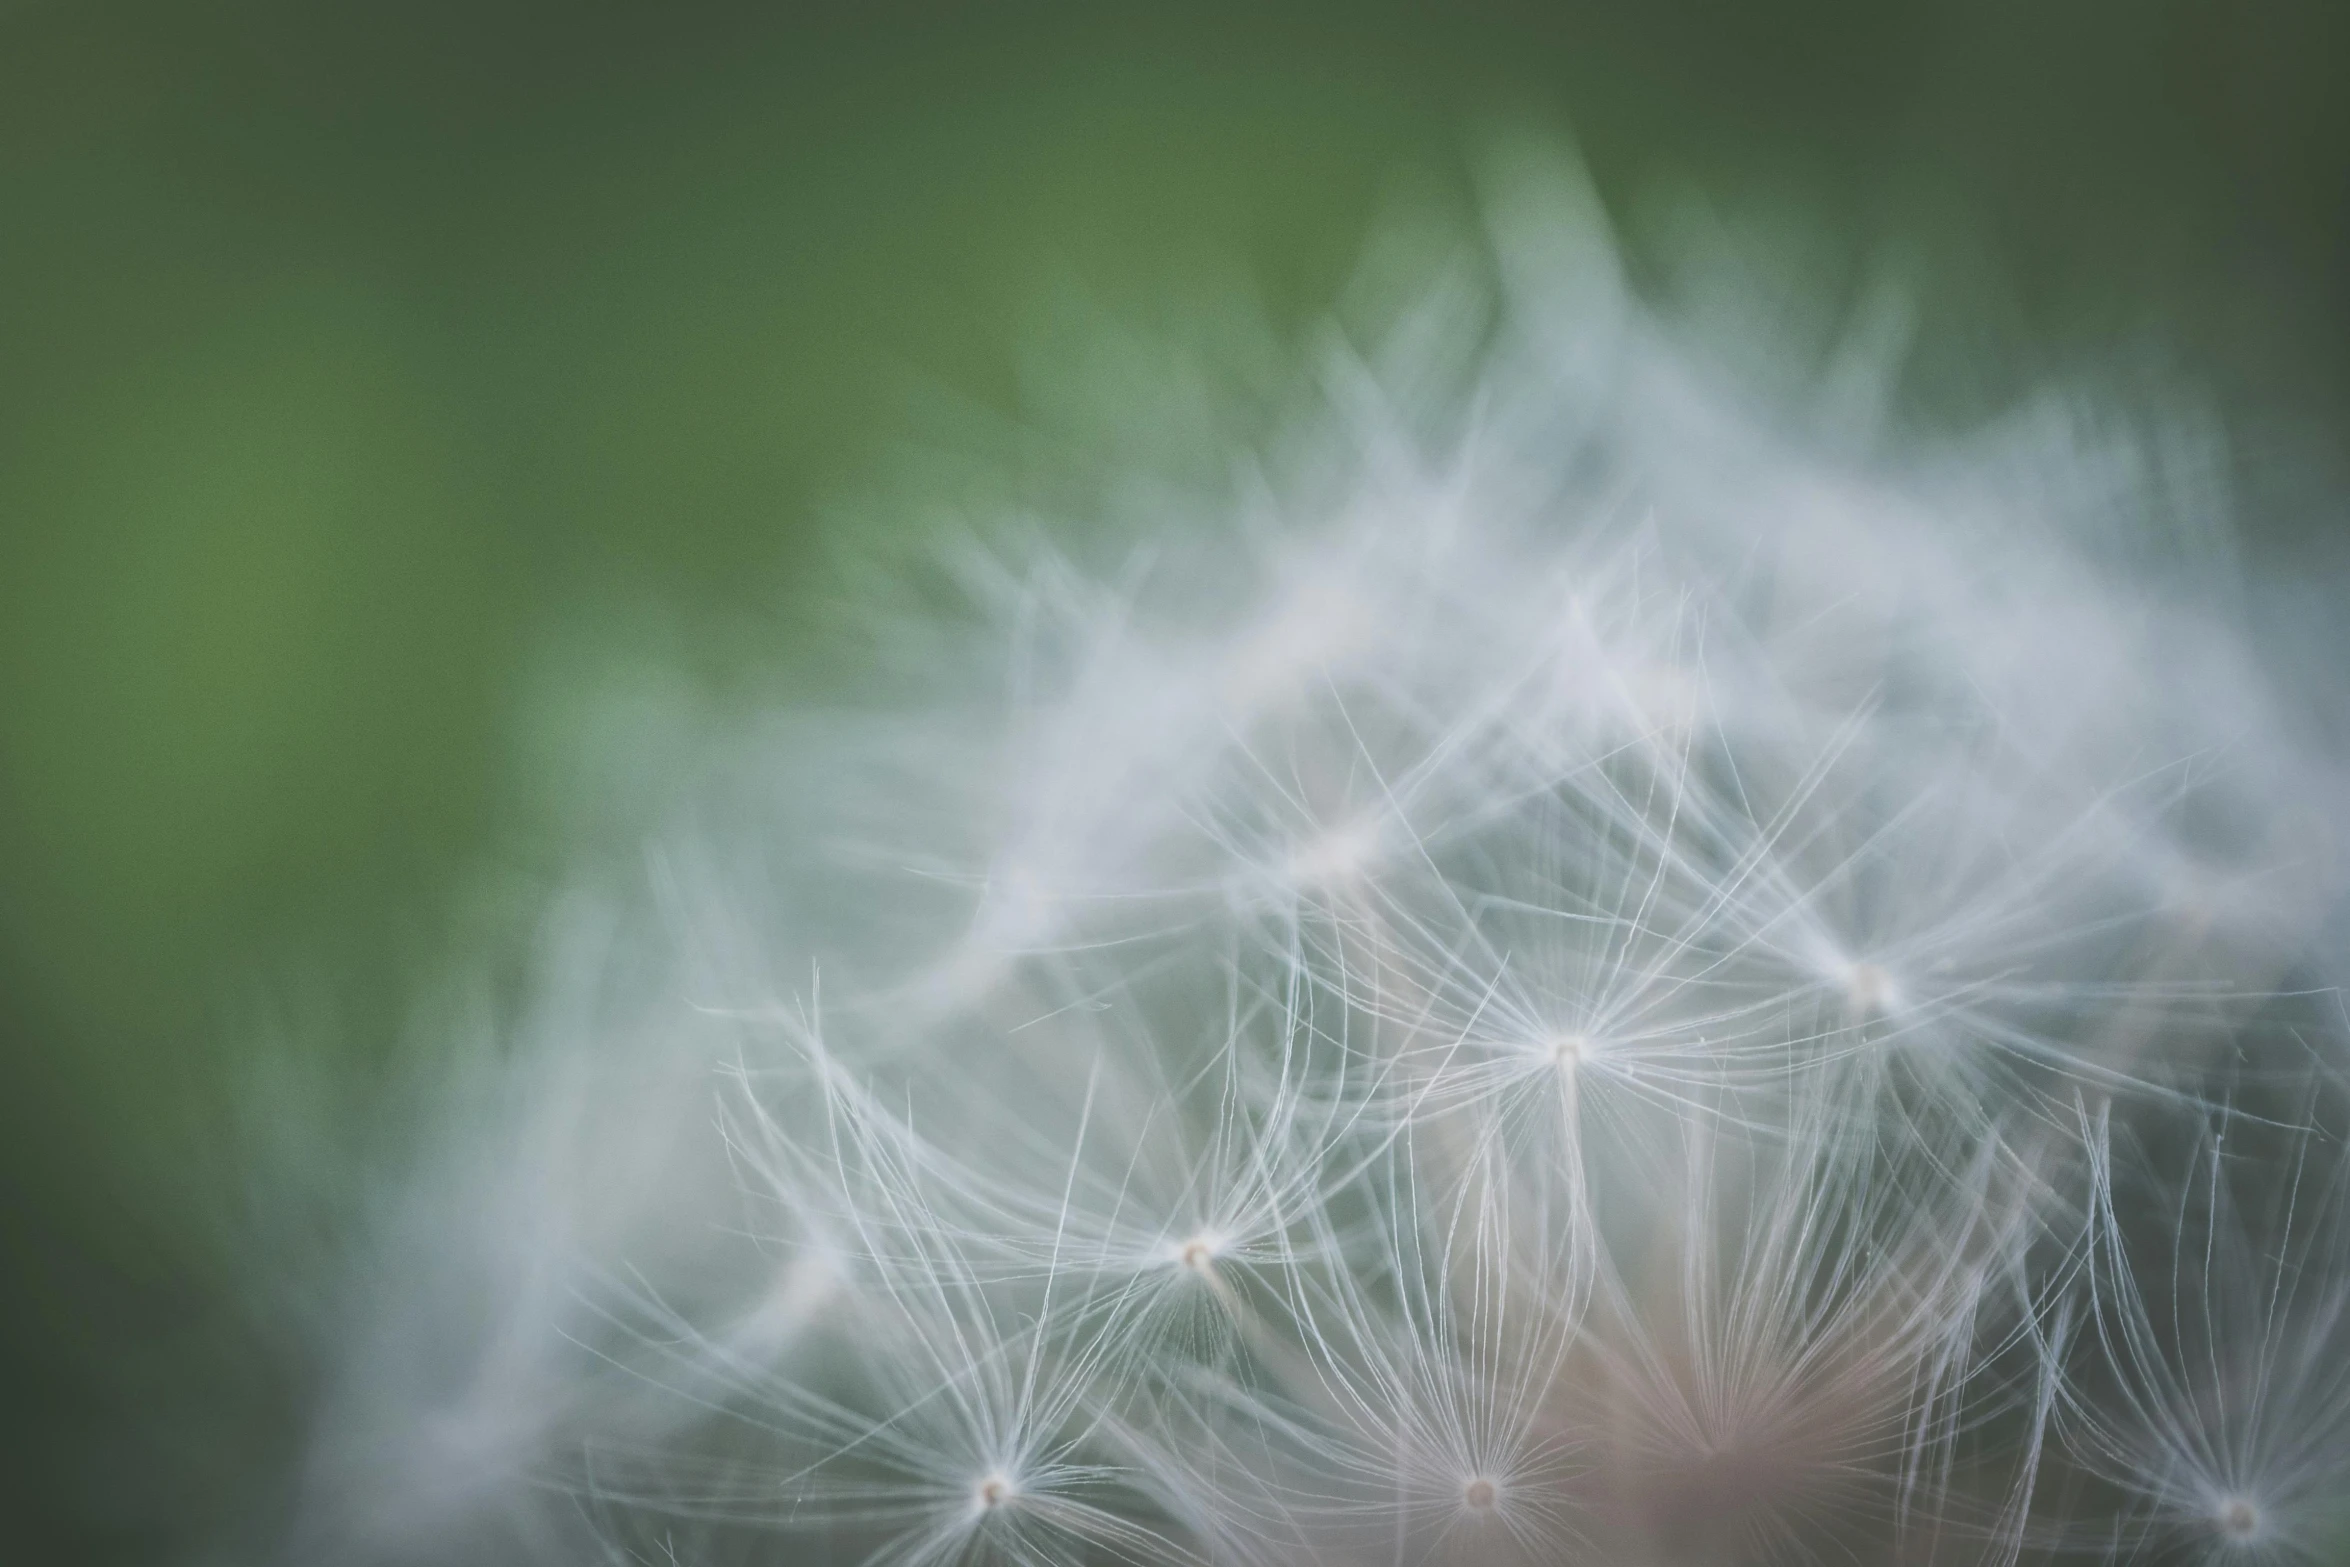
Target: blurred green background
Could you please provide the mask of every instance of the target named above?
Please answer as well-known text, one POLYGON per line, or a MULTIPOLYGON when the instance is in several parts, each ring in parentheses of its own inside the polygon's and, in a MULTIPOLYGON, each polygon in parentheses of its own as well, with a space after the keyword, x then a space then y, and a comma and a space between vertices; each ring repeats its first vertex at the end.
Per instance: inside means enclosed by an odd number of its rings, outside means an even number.
POLYGON ((308 1048, 374 1061, 400 1049, 401 995, 451 942, 486 867, 531 876, 532 813, 516 787, 520 704, 566 626, 644 621, 720 675, 746 637, 788 668, 822 669, 809 621, 826 498, 872 475, 933 395, 1016 414, 1016 366, 1048 279, 1144 312, 1241 278, 1281 330, 1305 328, 1329 302, 1398 181, 1457 182, 1466 134, 1494 121, 1571 127, 1630 233, 1658 190, 1699 189, 1730 210, 1820 235, 1824 257, 1904 256, 1926 280, 1962 402, 2078 360, 2156 361, 2203 379, 2240 423, 2255 548, 2287 561, 2328 538, 2350 371, 2350 9, 2324 0, 1814 0, 1427 7, 914 5, 414 3, 0 0, 0 1328, 0 1562, 162 1561, 267 1509, 251 1458, 282 1447, 299 1377, 252 1344, 220 1238, 237 1196, 225 1149, 238 1059, 272 1023, 308 1048))

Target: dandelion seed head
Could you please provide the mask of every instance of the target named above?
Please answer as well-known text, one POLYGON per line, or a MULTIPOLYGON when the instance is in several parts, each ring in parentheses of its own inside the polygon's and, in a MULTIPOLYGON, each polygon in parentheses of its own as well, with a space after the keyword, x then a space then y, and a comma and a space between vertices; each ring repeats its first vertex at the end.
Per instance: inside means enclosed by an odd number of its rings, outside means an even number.
POLYGON ((2125 1220, 2108 1142, 2068 1121, 2216 1101, 2207 1055, 2265 1072, 2269 1005, 2279 1050, 2321 1051, 2300 971, 2341 873, 2285 805, 2319 800, 2255 688, 2225 629, 2151 646, 2147 586, 2074 527, 2065 485, 2093 491, 2094 529, 2138 528, 2142 453, 2002 427, 1952 449, 1892 432, 1862 455, 1759 414, 1622 284, 1590 193, 1555 166, 1494 213, 1489 299, 1451 298, 1307 368, 1296 426, 1200 468, 1247 480, 1143 508, 1081 540, 1007 527, 953 564, 973 614, 874 619, 927 685, 834 725, 791 716, 791 771, 725 777, 683 814, 682 839, 742 828, 710 902, 663 882, 646 917, 547 979, 520 1058, 605 1041, 651 1058, 680 1036, 660 1116, 600 1072, 518 1074, 483 1119, 518 1123, 465 1178, 383 1207, 412 1215, 351 1294, 356 1348, 318 1446, 337 1516, 492 1510, 574 1452, 577 1500, 734 1534, 708 1558, 968 1564, 1404 1561, 1743 1560, 2018 1560, 2085 1487, 2039 1486, 2045 1445, 2120 1497, 2113 1534, 2175 1532, 2206 1555, 2289 1556, 2350 1469, 2350 1272, 2314 1178, 2287 1215, 2195 1227, 2194 1190, 2125 1220), (729 1059, 719 1138, 689 1181, 670 1155, 703 1125, 712 1060, 729 1059), (484 1298, 514 1305, 470 1339, 434 1336, 484 1298), (451 1399, 415 1395, 441 1365, 474 1369, 451 1399), (2159 1267, 2129 1252, 2179 1224, 2159 1267), (376 1307, 393 1275, 424 1304, 376 1307))

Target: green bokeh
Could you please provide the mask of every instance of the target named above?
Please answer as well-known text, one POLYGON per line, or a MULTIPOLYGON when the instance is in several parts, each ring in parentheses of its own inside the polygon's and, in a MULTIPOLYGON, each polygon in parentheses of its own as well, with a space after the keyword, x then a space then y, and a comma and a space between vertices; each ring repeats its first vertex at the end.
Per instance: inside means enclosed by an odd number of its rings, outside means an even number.
MULTIPOLYGON (((17 3, 0 7, 0 1186, 0 1266, 11 1280, 0 1404, 25 1456, 0 1468, 0 1523, 37 1560, 147 1559, 259 1504, 232 1449, 280 1428, 283 1393, 241 1356, 213 1224, 234 1184, 217 1160, 237 1056, 291 993, 334 998, 306 1047, 371 1059, 398 1047, 400 1002, 487 864, 528 874, 535 824, 518 786, 518 707, 546 650, 584 620, 668 625, 669 653, 722 671, 746 644, 818 679, 823 508, 954 403, 1016 417, 1022 349, 1064 284, 1147 318, 1242 279, 1285 331, 1326 307, 1398 184, 1456 185, 1465 135, 1492 121, 1571 126, 1636 238, 1661 192, 1694 186, 1736 213, 1815 227, 1845 264, 1882 246, 1966 296, 1956 362, 2037 364, 2151 339, 2291 446, 2292 472, 2340 461, 2350 249, 2350 28, 2329 4, 1607 4, 1476 8, 883 6, 825 22, 787 5, 17 3), (230 1437, 141 1420, 141 1407, 210 1403, 230 1437)), ((2325 487, 2287 491, 2253 521, 2285 553, 2332 525, 2325 487)))

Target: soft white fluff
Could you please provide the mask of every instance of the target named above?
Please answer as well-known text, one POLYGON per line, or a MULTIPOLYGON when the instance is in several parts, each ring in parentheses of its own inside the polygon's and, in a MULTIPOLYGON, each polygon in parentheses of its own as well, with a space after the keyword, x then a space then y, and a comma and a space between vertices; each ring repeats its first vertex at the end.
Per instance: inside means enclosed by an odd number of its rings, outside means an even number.
MULTIPOLYGON (((2340 885, 2329 765, 2305 749, 2231 626, 2224 551, 2163 519, 2209 506, 2164 477, 2180 429, 2114 434, 2054 398, 1959 440, 1886 435, 1890 354, 1867 315, 1809 405, 1750 402, 1697 342, 1637 302, 1572 163, 1527 146, 1491 159, 1486 231, 1417 270, 1412 305, 1317 349, 1283 420, 1227 452, 1216 484, 1111 473, 1066 528, 984 518, 934 536, 931 607, 872 605, 862 631, 887 671, 832 710, 776 713, 714 747, 641 885, 606 875, 553 930, 516 1040, 419 1097, 419 1137, 353 1238, 346 1287, 306 1320, 331 1365, 288 1547, 300 1561, 750 1561, 897 1564, 1988 1561, 2072 1547, 2314 1562, 2350 1548, 2331 1497, 2350 1468, 2339 1321, 2350 1282, 2326 1178, 2281 1218, 2240 1214, 2215 1136, 2107 1152, 2122 1124, 2223 1123, 2278 1064, 2321 1083, 2342 1064, 2339 1018, 2298 985, 2340 885), (2191 1193, 2170 1229, 2122 1197, 2140 1179, 2191 1193), (2152 1309, 2191 1274, 2201 1314, 2152 1309)), ((2317 1091, 2258 1117, 2307 1159, 2333 1134, 2317 1091)), ((1116 383, 1096 415, 1153 432, 1149 387, 1116 383)))

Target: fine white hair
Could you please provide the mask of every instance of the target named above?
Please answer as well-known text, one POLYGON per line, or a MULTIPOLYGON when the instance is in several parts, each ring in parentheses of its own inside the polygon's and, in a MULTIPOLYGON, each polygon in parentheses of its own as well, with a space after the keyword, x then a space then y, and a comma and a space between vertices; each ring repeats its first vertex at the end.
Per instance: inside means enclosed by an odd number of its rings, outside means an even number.
POLYGON ((1107 458, 1027 443, 1006 465, 1045 471, 1030 503, 934 523, 843 610, 867 667, 832 698, 716 725, 637 858, 584 864, 477 1049, 439 1051, 335 1245, 302 1254, 317 1287, 283 1318, 325 1372, 289 1505, 286 1557, 308 1563, 824 1561, 885 1567, 1197 1563, 1982 1561, 2078 1546, 2284 1563, 2350 1550, 2338 1499, 2350 1484, 2349 1283, 2327 1106, 2349 1059, 2319 937, 2341 906, 2340 776, 2251 653, 2200 420, 2102 417, 2052 395, 1961 435, 1905 433, 1891 405, 1898 313, 1871 302, 1810 390, 1761 401, 1720 366, 1719 340, 1641 302, 1573 158, 1532 141, 1488 159, 1481 227, 1441 255, 1382 249, 1359 296, 1406 300, 1330 330, 1253 430, 1192 410, 1210 461, 1164 462, 1204 381, 1062 365, 1107 458), (2291 1165, 2283 1204, 2241 1205, 2217 1127, 2254 1123, 2291 1165))

